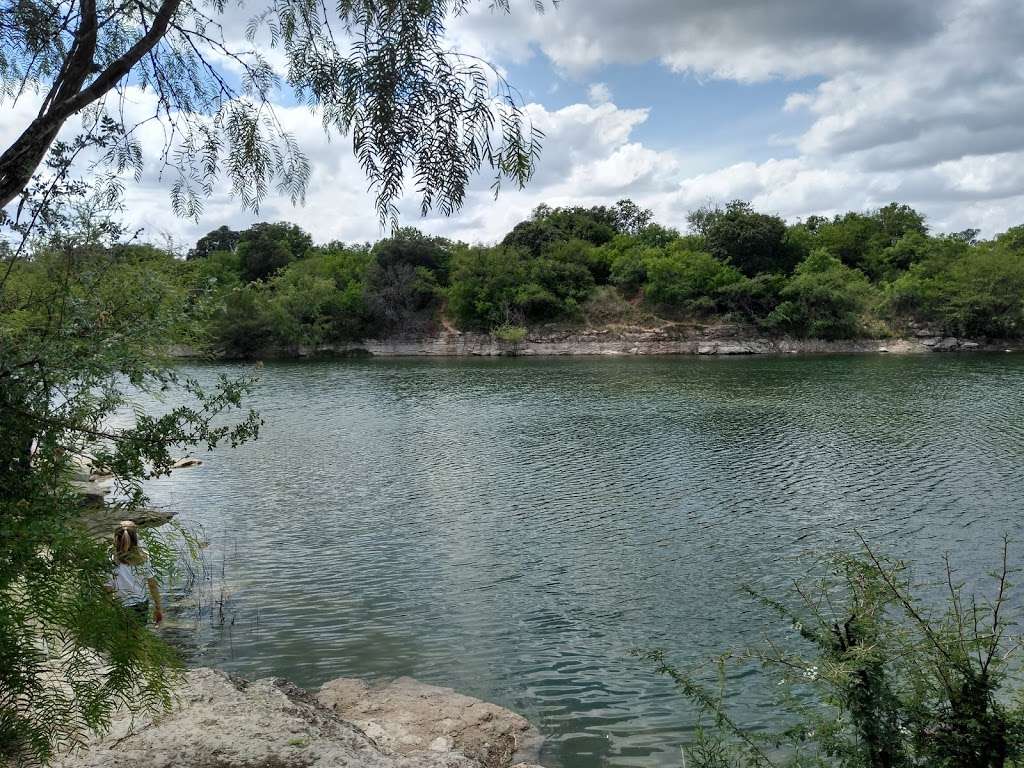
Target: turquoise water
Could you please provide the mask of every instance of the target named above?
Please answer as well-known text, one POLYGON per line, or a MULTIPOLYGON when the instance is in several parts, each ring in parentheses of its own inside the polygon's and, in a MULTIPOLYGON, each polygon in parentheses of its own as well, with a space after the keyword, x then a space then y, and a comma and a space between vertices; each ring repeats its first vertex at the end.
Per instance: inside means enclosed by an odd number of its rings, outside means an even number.
MULTIPOLYGON (((217 665, 252 676, 280 675, 310 687, 336 676, 384 677, 411 675, 509 706, 529 716, 549 738, 542 761, 551 766, 678 765, 678 747, 692 732, 692 711, 647 664, 628 656, 631 648, 661 646, 683 665, 761 638, 775 623, 737 593, 744 582, 775 592, 806 567, 801 554, 855 546, 857 531, 884 550, 915 559, 926 575, 948 551, 966 579, 989 571, 1004 533, 1020 541, 1024 486, 1024 356, 555 359, 375 360, 267 365, 253 402, 267 422, 260 440, 236 450, 217 449, 202 466, 152 484, 153 499, 203 527, 212 544, 206 556, 217 604, 200 617, 182 607, 177 618, 191 662, 217 665)), ((739 719, 754 726, 772 721, 757 676, 745 672, 730 682, 739 719)), ((186 369, 202 379, 244 368, 211 364, 186 369)))

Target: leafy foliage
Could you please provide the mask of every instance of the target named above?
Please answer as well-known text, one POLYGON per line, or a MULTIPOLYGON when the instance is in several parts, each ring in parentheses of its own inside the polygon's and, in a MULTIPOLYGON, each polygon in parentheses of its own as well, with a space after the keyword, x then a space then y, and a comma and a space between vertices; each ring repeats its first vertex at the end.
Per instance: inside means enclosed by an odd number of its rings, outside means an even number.
POLYGON ((741 279, 741 275, 737 270, 706 253, 689 251, 683 248, 670 246, 663 254, 647 259, 646 266, 647 281, 644 288, 646 298, 657 305, 684 307, 698 300, 712 297, 724 287, 741 279))
POLYGON ((749 594, 793 629, 800 643, 766 643, 763 647, 726 654, 720 661, 717 690, 702 673, 679 670, 659 650, 640 653, 655 664, 656 670, 671 677, 712 723, 686 751, 687 763, 697 768, 725 766, 843 766, 847 768, 910 768, 915 765, 942 768, 1000 768, 1018 764, 1024 754, 1024 713, 1019 694, 1018 638, 1012 635, 1010 571, 1006 546, 988 595, 967 595, 947 559, 945 582, 935 587, 945 592, 945 601, 917 594, 905 563, 880 556, 865 544, 862 555, 835 555, 818 563, 811 576, 794 586, 794 601, 784 601, 748 590, 749 594), (724 695, 722 666, 727 663, 756 664, 777 681, 779 720, 787 723, 780 732, 748 732, 729 715, 724 695))
POLYGON ((779 293, 782 302, 769 314, 768 322, 775 327, 801 336, 828 339, 852 338, 860 335, 863 324, 862 316, 866 309, 872 288, 864 275, 842 263, 823 249, 816 249, 797 268, 794 276, 779 293))
POLYGON ((78 524, 82 504, 71 480, 82 463, 113 476, 124 518, 146 503, 143 480, 170 472, 176 451, 189 447, 239 443, 256 435, 260 424, 257 415, 238 411, 251 382, 224 379, 208 390, 163 365, 156 350, 181 334, 188 301, 172 259, 150 247, 110 247, 86 237, 66 237, 56 246, 40 246, 27 258, 7 257, 0 265, 0 481, 0 701, 0 756, 24 762, 44 761, 56 751, 81 741, 89 731, 104 728, 118 705, 154 710, 168 705, 176 675, 176 660, 169 648, 137 622, 103 588, 111 569, 106 542, 97 542, 78 524), (137 407, 133 392, 154 396, 175 386, 191 397, 191 404, 152 414, 137 407), (129 422, 114 417, 127 412, 129 422))
POLYGON ((246 357, 357 342, 362 339, 434 333, 447 321, 461 328, 486 331, 505 325, 597 323, 629 324, 718 319, 749 324, 760 333, 831 339, 906 333, 909 326, 946 334, 1014 338, 1024 334, 1021 303, 1024 237, 1015 229, 991 241, 979 241, 975 231, 929 236, 922 217, 909 207, 895 203, 873 212, 824 219, 816 216, 781 229, 776 217, 763 217, 737 201, 723 209, 705 208, 690 216, 699 232, 684 235, 653 222, 649 212, 624 199, 613 206, 538 208, 496 247, 469 246, 404 228, 372 246, 337 243, 313 247, 308 235, 288 224, 261 224, 239 234, 219 229, 203 238, 204 249, 221 237, 239 240, 234 252, 214 251, 180 268, 192 302, 198 338, 229 354, 246 357), (714 244, 747 242, 755 245, 755 252, 718 257, 710 249, 714 244), (846 248, 848 235, 863 228, 871 234, 867 244, 856 240, 856 258, 846 248), (259 268, 254 269, 246 243, 265 243, 259 268), (843 261, 844 256, 865 265, 866 272, 843 261), (805 254, 790 273, 791 258, 805 254), (262 284, 246 284, 260 274, 262 284))
MULTIPOLYGON (((112 0, 0 0, 0 104, 13 104, 33 93, 45 93, 42 108, 0 157, 0 209, 23 193, 67 119, 82 115, 86 136, 109 135, 95 156, 114 176, 128 170, 140 175, 146 163, 138 137, 140 126, 154 120, 164 125, 167 140, 157 159, 174 182, 170 194, 176 213, 197 216, 218 180, 225 178, 242 206, 255 211, 272 188, 301 201, 310 172, 309 161, 273 106, 274 96, 282 89, 317 113, 328 135, 350 136, 355 153, 376 194, 381 219, 398 217, 394 202, 411 176, 424 211, 436 207, 445 215, 461 207, 470 178, 485 167, 493 170, 495 190, 506 180, 522 186, 530 177, 540 149, 541 133, 530 122, 518 94, 496 70, 478 59, 449 50, 445 42, 447 21, 476 5, 470 0, 378 3, 372 0, 344 0, 329 8, 314 0, 282 0, 254 13, 246 29, 248 41, 239 45, 227 37, 219 19, 227 7, 223 1, 161 0, 152 4, 127 4, 112 0), (118 107, 136 88, 153 94, 151 113, 132 123, 118 107), (283 78, 270 63, 271 56, 283 59, 287 70, 283 78)), ((490 3, 491 11, 508 12, 507 0, 490 3)))
POLYGON ((972 247, 961 240, 952 238, 931 245, 922 257, 894 282, 891 289, 893 306, 897 311, 940 324, 944 332, 958 335, 1014 338, 1024 334, 1024 244, 1019 243, 1017 230, 1009 230, 993 242, 972 247))
POLYGON ((751 277, 764 272, 789 272, 801 256, 787 246, 785 222, 779 217, 755 212, 749 203, 737 200, 729 203, 724 209, 714 208, 699 209, 690 214, 689 221, 692 228, 704 237, 707 251, 720 260, 730 264, 744 274, 751 277))
POLYGON ((262 223, 255 224, 239 236, 236 247, 242 271, 242 277, 247 281, 263 280, 270 277, 289 263, 301 258, 312 245, 312 238, 296 225, 282 222, 274 224, 262 223))
POLYGON ((197 242, 194 248, 189 251, 188 256, 189 260, 201 258, 207 258, 214 253, 221 252, 234 253, 239 243, 242 234, 224 225, 202 236, 197 242))
POLYGON ((598 246, 611 241, 616 234, 637 235, 651 223, 653 212, 640 208, 630 200, 621 200, 613 206, 554 208, 542 204, 534 210, 530 219, 516 225, 501 243, 507 247, 516 247, 534 256, 538 256, 554 243, 569 240, 579 240, 598 246))

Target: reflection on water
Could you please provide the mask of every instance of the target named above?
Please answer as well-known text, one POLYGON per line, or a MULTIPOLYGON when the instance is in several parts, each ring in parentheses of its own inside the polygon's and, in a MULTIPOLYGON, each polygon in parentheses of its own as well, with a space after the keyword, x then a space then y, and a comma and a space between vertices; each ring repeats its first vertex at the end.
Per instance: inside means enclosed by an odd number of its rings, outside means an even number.
MULTIPOLYGON (((935 566, 947 549, 966 577, 984 574, 1004 531, 1019 538, 1024 486, 1024 357, 1010 356, 832 358, 358 361, 269 365, 254 402, 267 422, 260 440, 237 450, 217 450, 204 465, 153 484, 153 498, 206 527, 213 562, 225 561, 230 594, 223 623, 208 615, 190 641, 191 661, 218 665, 252 676, 281 675, 311 687, 335 676, 410 676, 451 686, 525 713, 549 736, 546 764, 571 766, 678 764, 678 748, 692 726, 691 712, 665 682, 628 654, 632 647, 662 646, 683 664, 760 637, 769 618, 736 594, 742 583, 783 590, 804 552, 854 546, 856 530, 895 553, 935 566)), ((735 680, 736 706, 750 725, 770 718, 753 677, 735 680)), ((196 366, 188 372, 209 379, 230 366, 196 366)))

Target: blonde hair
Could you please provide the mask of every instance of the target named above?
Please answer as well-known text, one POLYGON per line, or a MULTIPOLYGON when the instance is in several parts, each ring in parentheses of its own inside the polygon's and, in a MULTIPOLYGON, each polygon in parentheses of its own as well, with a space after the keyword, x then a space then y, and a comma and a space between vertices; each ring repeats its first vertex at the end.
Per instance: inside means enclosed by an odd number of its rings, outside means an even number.
POLYGON ((114 557, 117 562, 129 565, 138 565, 147 560, 145 552, 139 546, 138 531, 136 523, 130 520, 122 521, 114 535, 114 557))

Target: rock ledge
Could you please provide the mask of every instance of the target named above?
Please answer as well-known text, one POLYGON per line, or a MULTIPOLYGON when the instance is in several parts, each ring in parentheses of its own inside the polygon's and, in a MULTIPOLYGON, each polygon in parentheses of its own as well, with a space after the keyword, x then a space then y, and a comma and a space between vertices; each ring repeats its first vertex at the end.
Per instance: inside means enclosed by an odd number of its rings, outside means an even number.
POLYGON ((523 768, 524 750, 535 756, 541 738, 523 717, 497 706, 406 678, 376 688, 347 678, 329 682, 317 696, 281 679, 264 679, 250 683, 213 669, 189 669, 177 706, 171 712, 154 717, 124 715, 115 719, 110 732, 81 751, 56 763, 57 768, 254 768, 523 768))

